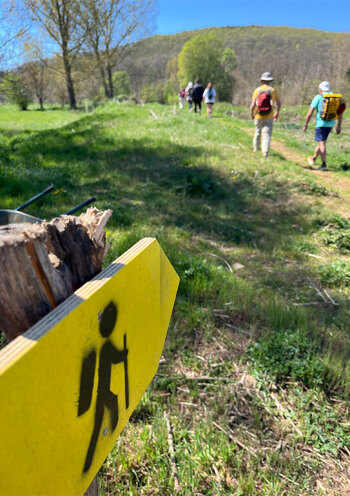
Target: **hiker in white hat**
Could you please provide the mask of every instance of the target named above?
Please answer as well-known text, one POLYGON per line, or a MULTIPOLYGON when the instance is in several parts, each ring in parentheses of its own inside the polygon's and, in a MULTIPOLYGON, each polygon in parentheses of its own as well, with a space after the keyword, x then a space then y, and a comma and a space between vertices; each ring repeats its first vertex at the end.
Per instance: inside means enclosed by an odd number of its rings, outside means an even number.
POLYGON ((342 95, 333 93, 330 89, 330 84, 328 81, 324 81, 319 84, 319 94, 314 97, 311 103, 310 108, 305 119, 304 132, 307 131, 309 122, 315 109, 317 110, 316 116, 315 139, 317 143, 313 156, 308 157, 309 169, 314 167, 317 157, 321 155, 322 165, 317 169, 327 171, 326 158, 326 142, 329 134, 337 121, 336 133, 341 134, 342 114, 346 108, 345 104, 342 100, 342 95))
POLYGON ((255 152, 259 151, 261 144, 261 149, 262 153, 265 158, 268 156, 273 127, 273 124, 278 118, 281 107, 281 102, 280 97, 276 89, 272 85, 274 79, 270 72, 264 72, 261 76, 261 85, 254 90, 250 107, 251 117, 254 121, 255 128, 255 132, 253 140, 253 148, 255 152))

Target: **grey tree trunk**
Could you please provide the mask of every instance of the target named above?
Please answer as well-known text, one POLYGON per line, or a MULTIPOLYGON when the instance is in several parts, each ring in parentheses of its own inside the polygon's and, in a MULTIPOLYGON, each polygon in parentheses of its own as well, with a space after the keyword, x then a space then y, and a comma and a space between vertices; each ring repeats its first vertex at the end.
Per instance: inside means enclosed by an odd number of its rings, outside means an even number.
POLYGON ((108 62, 107 67, 108 82, 109 90, 109 97, 111 100, 114 96, 114 93, 112 75, 112 68, 110 64, 108 62))
POLYGON ((62 52, 66 81, 68 97, 69 105, 71 110, 77 110, 75 94, 74 85, 71 73, 71 66, 69 62, 67 51, 66 49, 63 49, 62 52))

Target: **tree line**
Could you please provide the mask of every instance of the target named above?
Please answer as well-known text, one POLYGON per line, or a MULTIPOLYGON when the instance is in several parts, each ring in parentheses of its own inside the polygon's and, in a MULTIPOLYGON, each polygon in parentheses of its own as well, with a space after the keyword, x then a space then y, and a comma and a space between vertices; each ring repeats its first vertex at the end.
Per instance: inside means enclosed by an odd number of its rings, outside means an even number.
MULTIPOLYGON (((177 64, 180 58, 180 54, 184 47, 191 39, 211 33, 221 39, 223 50, 228 48, 235 52, 235 69, 229 71, 233 77, 233 87, 229 88, 220 75, 212 78, 216 88, 224 83, 224 92, 218 91, 218 99, 230 101, 237 105, 248 105, 254 88, 258 86, 260 75, 267 71, 271 72, 280 91, 285 105, 301 105, 309 103, 321 81, 328 80, 336 91, 341 92, 350 102, 350 33, 334 33, 311 29, 280 27, 247 26, 243 27, 209 28, 197 31, 179 33, 175 35, 154 36, 139 42, 135 45, 132 58, 127 57, 121 64, 120 69, 129 72, 132 87, 140 92, 145 85, 155 88, 163 88, 170 84, 175 88, 179 88, 183 82, 179 76, 177 64)), ((203 83, 207 82, 204 70, 204 76, 199 75, 203 83)))
MULTIPOLYGON (((0 54, 3 59, 8 57, 9 46, 22 41, 24 50, 29 60, 5 79, 5 91, 12 87, 13 92, 18 92, 18 87, 22 86, 23 93, 29 93, 29 80, 35 85, 35 92, 40 93, 39 102, 43 102, 46 67, 61 75, 64 81, 70 108, 75 110, 77 106, 75 83, 81 79, 88 80, 90 74, 97 75, 107 98, 114 98, 113 71, 127 54, 135 41, 148 34, 154 12, 155 0, 19 0, 15 6, 10 0, 1 0, 1 10, 13 32, 11 36, 3 33, 3 38, 0 42, 0 54), (23 19, 23 26, 17 27, 18 19, 23 19), (54 57, 46 56, 54 49, 54 57)), ((24 106, 25 95, 22 100, 24 106)))
POLYGON ((167 102, 174 101, 181 87, 198 78, 205 84, 210 80, 214 83, 220 100, 229 101, 238 105, 245 105, 249 102, 253 88, 257 86, 260 74, 267 70, 273 73, 285 104, 304 104, 310 101, 321 80, 330 80, 333 88, 350 98, 350 35, 345 33, 330 33, 322 31, 281 27, 238 27, 214 28, 163 36, 145 37, 151 32, 155 14, 155 0, 21 0, 20 10, 25 16, 15 15, 16 10, 1 0, 3 21, 6 17, 7 32, 0 30, 0 56, 4 62, 9 58, 10 48, 20 43, 22 48, 22 62, 13 70, 4 75, 1 88, 7 99, 20 99, 19 106, 24 109, 34 95, 42 108, 45 100, 65 102, 74 110, 77 106, 77 98, 120 98, 134 96, 137 100, 167 102))

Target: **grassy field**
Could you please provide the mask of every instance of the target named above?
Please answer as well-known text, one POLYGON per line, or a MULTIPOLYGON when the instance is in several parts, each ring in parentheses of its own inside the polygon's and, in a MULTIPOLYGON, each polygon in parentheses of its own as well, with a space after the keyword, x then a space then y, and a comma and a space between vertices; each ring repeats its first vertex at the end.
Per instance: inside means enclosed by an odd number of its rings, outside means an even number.
POLYGON ((196 495, 275 496, 348 495, 350 491, 350 418, 349 414, 350 352, 349 312, 350 306, 350 118, 345 118, 343 135, 329 137, 329 172, 315 172, 301 168, 314 148, 312 129, 305 135, 301 130, 306 109, 285 108, 275 129, 271 153, 267 161, 251 150, 252 125, 248 110, 219 103, 212 119, 160 105, 109 104, 88 113, 56 110, 20 112, 9 106, 0 107, 0 208, 14 208, 53 182, 57 191, 28 208, 26 212, 49 220, 94 194, 97 208, 112 208, 114 213, 107 230, 111 246, 106 265, 143 236, 156 236, 181 278, 180 287, 159 371, 99 473, 100 495, 196 495))

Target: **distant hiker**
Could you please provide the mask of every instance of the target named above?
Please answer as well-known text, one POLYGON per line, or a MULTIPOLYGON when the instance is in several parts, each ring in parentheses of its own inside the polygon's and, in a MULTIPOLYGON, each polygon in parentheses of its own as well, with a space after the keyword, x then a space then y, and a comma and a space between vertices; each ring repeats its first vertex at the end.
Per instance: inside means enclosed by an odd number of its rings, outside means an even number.
POLYGON ((276 89, 271 86, 274 79, 269 72, 266 72, 261 75, 261 86, 255 89, 252 97, 252 101, 250 107, 251 117, 254 121, 255 131, 253 142, 253 148, 255 152, 259 151, 261 143, 261 150, 264 157, 268 156, 270 146, 270 142, 273 128, 273 124, 278 118, 281 106, 281 102, 280 97, 276 89), (277 107, 275 112, 275 106, 277 107))
POLYGON ((334 93, 330 91, 330 82, 324 81, 319 84, 319 94, 314 97, 310 105, 310 108, 306 116, 305 123, 303 130, 306 132, 312 115, 315 109, 317 110, 316 117, 315 140, 317 143, 314 153, 315 154, 307 159, 310 166, 314 166, 316 160, 319 155, 321 156, 322 164, 317 170, 327 170, 326 159, 326 143, 328 136, 336 122, 338 120, 336 131, 337 135, 341 133, 341 128, 343 115, 342 114, 346 108, 345 104, 342 100, 342 95, 334 93))
POLYGON ((211 82, 209 82, 203 94, 203 99, 206 104, 207 108, 207 114, 209 118, 212 118, 212 111, 214 103, 215 103, 216 93, 215 89, 213 87, 211 82))
POLYGON ((193 88, 193 83, 190 81, 187 86, 185 90, 186 95, 186 99, 188 103, 189 109, 189 111, 192 111, 192 104, 193 100, 192 96, 193 88))
POLYGON ((182 88, 179 93, 179 108, 182 109, 184 108, 185 104, 185 97, 186 93, 185 92, 185 88, 182 88))
POLYGON ((192 95, 193 100, 195 107, 194 109, 196 114, 198 107, 198 113, 201 114, 201 105, 203 97, 203 93, 204 93, 203 87, 200 83, 198 79, 197 79, 193 88, 192 95))

